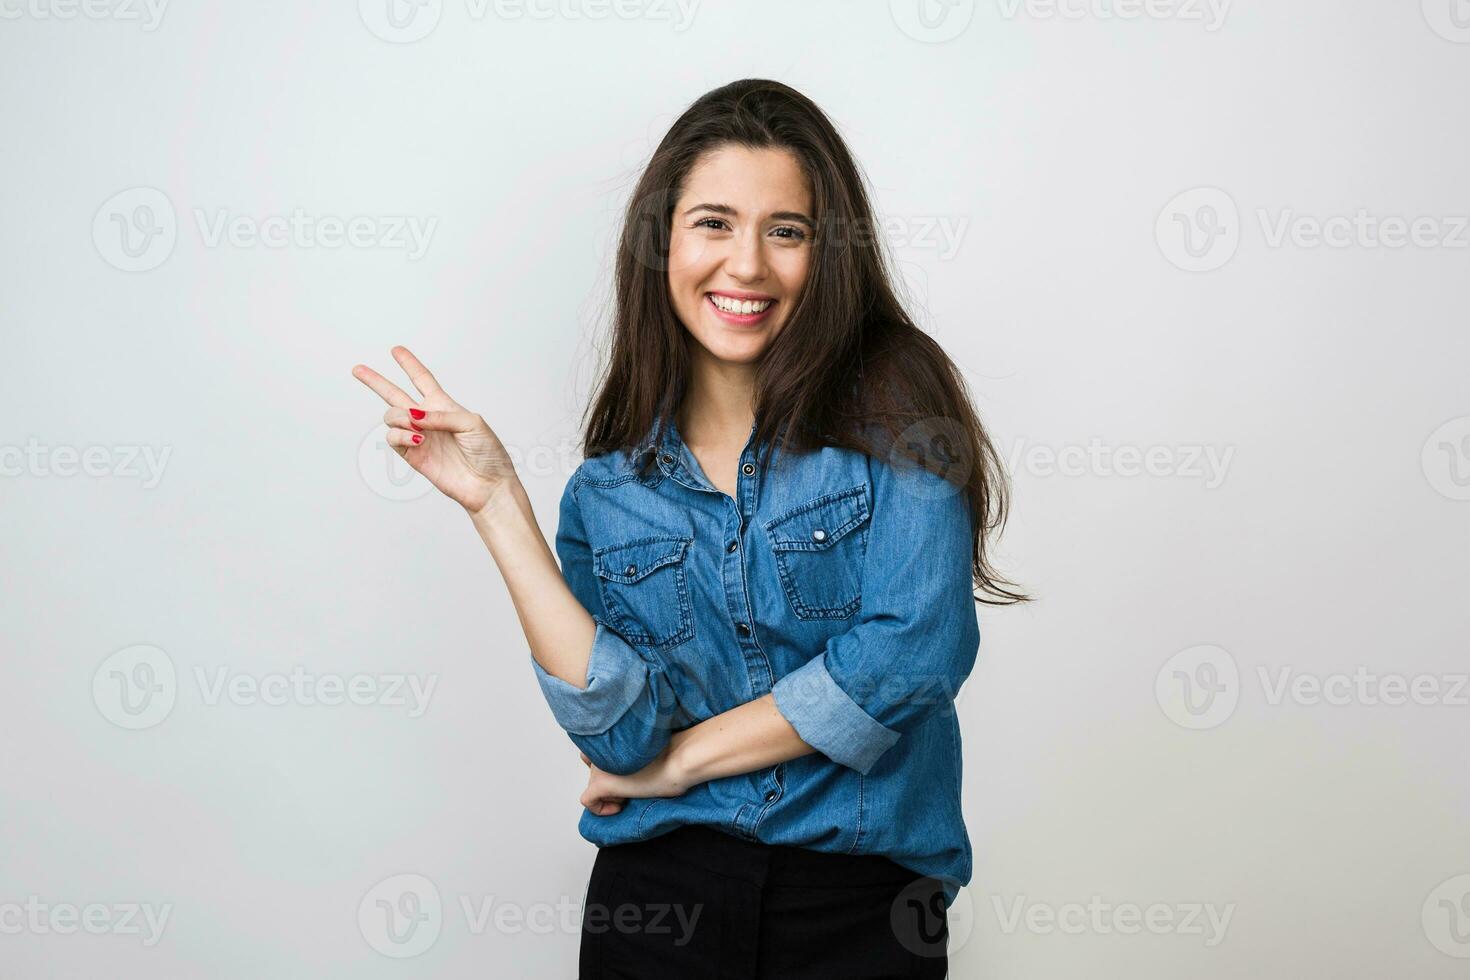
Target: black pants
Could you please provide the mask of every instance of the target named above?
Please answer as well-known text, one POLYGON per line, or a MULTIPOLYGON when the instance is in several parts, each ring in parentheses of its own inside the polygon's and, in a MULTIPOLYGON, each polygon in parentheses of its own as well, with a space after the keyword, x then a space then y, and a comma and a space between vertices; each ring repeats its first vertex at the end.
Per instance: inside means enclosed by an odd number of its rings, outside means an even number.
POLYGON ((649 840, 600 848, 590 878, 583 912, 579 980, 898 980, 946 977, 948 932, 940 880, 920 875, 882 856, 838 854, 748 841, 705 826, 685 826, 649 840))

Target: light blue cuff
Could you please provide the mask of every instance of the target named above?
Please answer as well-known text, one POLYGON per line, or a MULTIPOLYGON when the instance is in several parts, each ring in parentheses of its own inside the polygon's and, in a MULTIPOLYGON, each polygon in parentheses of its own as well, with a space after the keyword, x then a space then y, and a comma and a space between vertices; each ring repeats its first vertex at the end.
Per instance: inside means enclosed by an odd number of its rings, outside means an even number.
POLYGON ((772 690, 777 708, 796 730, 803 740, 834 761, 866 774, 880 756, 900 738, 899 734, 881 724, 864 711, 835 681, 827 669, 824 656, 817 656, 777 681, 772 690))
POLYGON ((587 686, 582 688, 550 674, 531 656, 531 662, 544 696, 558 724, 571 735, 598 735, 612 727, 640 697, 648 683, 648 666, 633 648, 598 620, 587 672, 587 686))

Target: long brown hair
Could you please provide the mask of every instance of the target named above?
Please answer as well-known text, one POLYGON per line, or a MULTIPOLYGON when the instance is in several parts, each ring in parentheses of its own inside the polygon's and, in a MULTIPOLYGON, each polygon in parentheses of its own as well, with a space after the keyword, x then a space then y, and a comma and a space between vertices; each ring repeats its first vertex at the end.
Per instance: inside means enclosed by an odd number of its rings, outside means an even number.
POLYGON ((936 473, 967 494, 975 533, 971 570, 983 604, 1009 604, 1029 598, 994 570, 987 555, 987 542, 1005 526, 1009 493, 1002 464, 974 409, 961 372, 937 343, 908 317, 895 294, 863 178, 840 134, 817 105, 793 88, 774 80, 744 79, 714 89, 697 100, 675 121, 647 163, 627 206, 616 258, 616 294, 610 355, 586 418, 582 450, 587 457, 630 448, 684 398, 690 370, 686 330, 673 310, 667 280, 672 214, 684 181, 701 154, 725 144, 789 150, 799 160, 811 190, 817 228, 807 277, 783 328, 771 342, 758 366, 754 393, 755 445, 803 452, 829 444, 936 473))

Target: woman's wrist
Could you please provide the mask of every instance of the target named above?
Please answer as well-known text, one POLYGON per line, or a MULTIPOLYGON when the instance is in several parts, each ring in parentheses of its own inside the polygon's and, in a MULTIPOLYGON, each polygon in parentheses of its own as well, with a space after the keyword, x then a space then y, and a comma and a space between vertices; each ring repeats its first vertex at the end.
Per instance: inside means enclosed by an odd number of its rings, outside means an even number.
POLYGON ((671 734, 669 741, 668 748, 664 755, 663 762, 667 778, 686 791, 696 785, 707 780, 701 774, 701 768, 698 757, 698 744, 692 740, 694 736, 694 729, 690 728, 671 734))
POLYGON ((492 486, 484 503, 474 510, 466 508, 467 512, 476 525, 488 530, 524 515, 524 508, 529 508, 529 499, 517 475, 502 479, 492 486))

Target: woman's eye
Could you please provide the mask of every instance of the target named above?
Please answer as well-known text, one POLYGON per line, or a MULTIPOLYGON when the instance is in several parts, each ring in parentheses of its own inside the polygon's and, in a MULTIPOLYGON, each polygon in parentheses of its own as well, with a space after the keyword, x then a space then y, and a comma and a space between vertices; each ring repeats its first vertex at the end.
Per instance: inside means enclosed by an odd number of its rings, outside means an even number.
POLYGON ((693 227, 707 227, 724 226, 725 222, 720 219, 712 217, 707 217, 696 220, 693 227))
POLYGON ((805 232, 798 228, 790 226, 781 226, 773 230, 774 233, 790 233, 788 234, 781 234, 780 237, 798 241, 803 240, 807 237, 805 232))

